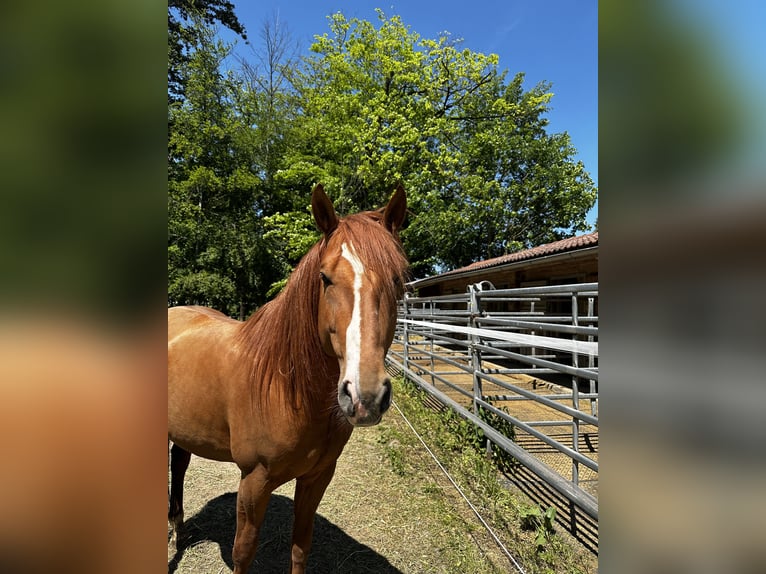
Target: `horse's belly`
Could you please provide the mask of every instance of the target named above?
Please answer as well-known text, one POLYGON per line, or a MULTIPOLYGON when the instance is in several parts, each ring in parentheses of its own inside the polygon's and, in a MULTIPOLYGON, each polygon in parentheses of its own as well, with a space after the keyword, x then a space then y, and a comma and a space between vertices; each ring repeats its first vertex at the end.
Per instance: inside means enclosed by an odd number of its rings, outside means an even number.
POLYGON ((225 421, 225 413, 216 409, 210 409, 210 403, 200 404, 192 397, 186 396, 181 399, 173 399, 173 393, 169 392, 168 401, 168 438, 181 447, 199 456, 216 460, 231 460, 229 431, 225 421))
POLYGON ((200 457, 212 460, 228 462, 233 462, 231 451, 227 446, 223 447, 218 443, 202 442, 192 437, 185 437, 183 436, 175 438, 169 434, 170 440, 182 448, 200 457))

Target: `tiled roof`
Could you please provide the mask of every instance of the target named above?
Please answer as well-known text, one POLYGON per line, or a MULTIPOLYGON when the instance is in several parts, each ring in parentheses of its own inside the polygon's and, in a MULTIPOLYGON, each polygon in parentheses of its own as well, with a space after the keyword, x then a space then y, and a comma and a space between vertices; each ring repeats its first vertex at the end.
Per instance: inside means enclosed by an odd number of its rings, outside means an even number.
POLYGON ((445 277, 484 269, 506 264, 560 253, 599 245, 598 244, 598 232, 594 232, 587 234, 569 238, 538 246, 525 250, 473 263, 467 266, 427 278, 430 279, 445 277))

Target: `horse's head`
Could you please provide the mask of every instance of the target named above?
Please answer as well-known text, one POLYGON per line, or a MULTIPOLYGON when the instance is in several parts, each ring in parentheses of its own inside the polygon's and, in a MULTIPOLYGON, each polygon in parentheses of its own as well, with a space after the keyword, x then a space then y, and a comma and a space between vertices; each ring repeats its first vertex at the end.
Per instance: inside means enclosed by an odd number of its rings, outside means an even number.
POLYGON ((406 195, 401 184, 385 208, 375 212, 366 212, 339 220, 331 202, 320 184, 312 192, 312 210, 318 227, 324 234, 325 244, 316 281, 321 282, 318 316, 318 333, 324 352, 338 359, 340 370, 338 385, 338 404, 349 421, 356 426, 376 425, 391 404, 392 390, 384 365, 385 356, 393 338, 397 315, 396 301, 402 290, 407 263, 400 246, 397 232, 406 216, 406 195))

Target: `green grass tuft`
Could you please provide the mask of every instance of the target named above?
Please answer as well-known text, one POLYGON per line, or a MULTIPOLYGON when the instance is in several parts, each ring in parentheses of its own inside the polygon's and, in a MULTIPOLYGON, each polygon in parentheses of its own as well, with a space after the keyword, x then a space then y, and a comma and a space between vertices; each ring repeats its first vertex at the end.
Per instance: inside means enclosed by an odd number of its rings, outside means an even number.
MULTIPOLYGON (((558 573, 583 574, 597 571, 597 558, 574 541, 564 539, 552 529, 556 510, 552 508, 544 512, 522 495, 510 491, 499 480, 499 470, 508 470, 519 463, 496 446, 488 455, 483 434, 467 421, 449 409, 437 410, 429 406, 426 393, 407 380, 399 378, 394 381, 394 393, 396 404, 421 435, 429 446, 505 545, 529 574, 558 573)), ((439 493, 434 486, 422 487, 421 492, 435 498, 435 504, 444 504, 445 497, 453 507, 462 509, 464 523, 475 525, 471 537, 484 539, 486 544, 496 545, 484 530, 451 485, 444 479, 439 493)), ((424 458, 423 448, 414 436, 408 437, 400 431, 396 439, 397 455, 389 456, 393 471, 429 464, 424 458)), ((484 410, 480 417, 513 440, 514 436, 513 425, 490 411, 484 410)), ((509 568, 508 558, 501 554, 503 562, 494 566, 509 568)), ((456 565, 456 571, 474 571, 467 567, 462 570, 456 565)), ((445 517, 451 514, 444 507, 445 517)))

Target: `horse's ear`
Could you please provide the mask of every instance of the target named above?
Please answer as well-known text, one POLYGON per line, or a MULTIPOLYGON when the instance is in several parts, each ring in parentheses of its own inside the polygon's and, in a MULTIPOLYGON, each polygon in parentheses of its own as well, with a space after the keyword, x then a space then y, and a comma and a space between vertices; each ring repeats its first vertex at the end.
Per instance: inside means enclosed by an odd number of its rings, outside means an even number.
POLYGON ((407 204, 406 194, 403 185, 400 183, 385 208, 383 219, 385 226, 392 234, 396 234, 404 222, 406 216, 407 204))
POLYGON ((322 184, 317 184, 312 191, 312 211, 316 224, 326 237, 329 237, 336 228, 338 224, 338 217, 331 201, 324 191, 322 184))

